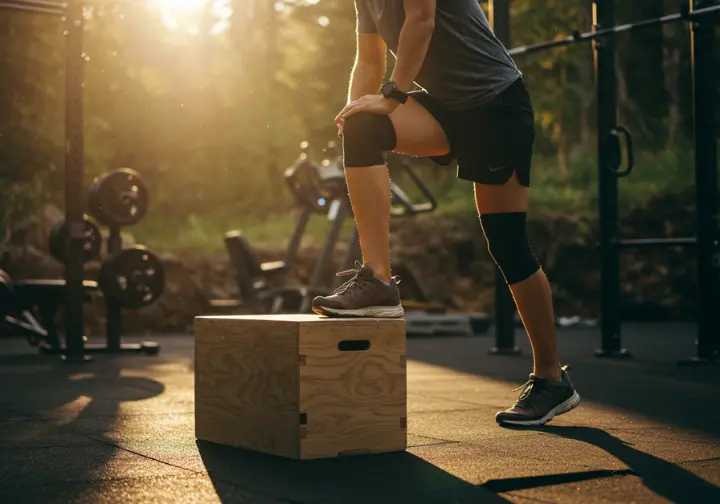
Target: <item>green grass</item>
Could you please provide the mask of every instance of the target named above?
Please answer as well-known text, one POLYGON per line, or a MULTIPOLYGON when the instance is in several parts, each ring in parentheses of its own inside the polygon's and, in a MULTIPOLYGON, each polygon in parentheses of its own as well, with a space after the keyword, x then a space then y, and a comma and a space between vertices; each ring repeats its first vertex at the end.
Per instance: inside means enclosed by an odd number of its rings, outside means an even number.
MULTIPOLYGON (((138 242, 144 244, 153 249, 172 252, 187 251, 203 253, 220 253, 224 251, 224 234, 229 231, 241 230, 255 246, 262 248, 284 248, 289 240, 297 224, 300 212, 289 212, 285 214, 270 215, 263 219, 257 217, 234 212, 230 209, 224 208, 206 215, 192 215, 187 218, 174 218, 170 215, 159 218, 148 215, 145 220, 135 227, 128 230, 138 242)), ((306 229, 303 244, 321 244, 329 229, 330 223, 325 216, 317 215, 312 217, 306 229)), ((352 222, 347 220, 340 239, 349 239, 353 230, 352 222)))
MULTIPOLYGON (((287 243, 298 219, 298 212, 276 213, 259 217, 240 210, 240 204, 236 207, 225 205, 212 211, 185 217, 166 215, 153 215, 152 210, 142 223, 129 230, 138 242, 155 249, 173 252, 192 251, 203 253, 221 253, 224 249, 223 236, 226 231, 240 229, 258 247, 283 248, 287 243)), ((596 156, 594 152, 579 152, 569 158, 569 169, 562 174, 553 158, 536 158, 533 168, 530 213, 536 215, 577 215, 591 217, 596 216, 598 195, 596 156)), ((683 190, 693 184, 693 168, 692 149, 676 148, 655 152, 637 152, 635 171, 629 177, 619 179, 619 200, 621 216, 635 207, 645 205, 647 201, 665 193, 683 190)), ((437 215, 455 215, 475 213, 472 184, 456 180, 446 176, 436 180, 432 188, 438 200, 437 215)), ((303 243, 321 244, 330 223, 322 216, 314 216, 310 222, 303 243)), ((343 239, 350 238, 354 223, 349 218, 344 228, 343 239)), ((283 191, 282 197, 291 197, 283 191)), ((409 191, 410 196, 418 196, 409 191)))

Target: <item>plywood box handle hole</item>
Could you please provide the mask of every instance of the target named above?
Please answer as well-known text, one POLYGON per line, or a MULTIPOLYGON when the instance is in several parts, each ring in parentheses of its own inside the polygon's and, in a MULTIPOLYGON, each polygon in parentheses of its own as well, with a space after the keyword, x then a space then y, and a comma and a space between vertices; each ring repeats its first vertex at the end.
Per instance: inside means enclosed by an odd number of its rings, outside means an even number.
POLYGON ((368 340, 343 340, 338 343, 338 350, 342 352, 353 351, 365 351, 369 350, 371 346, 371 342, 368 340))

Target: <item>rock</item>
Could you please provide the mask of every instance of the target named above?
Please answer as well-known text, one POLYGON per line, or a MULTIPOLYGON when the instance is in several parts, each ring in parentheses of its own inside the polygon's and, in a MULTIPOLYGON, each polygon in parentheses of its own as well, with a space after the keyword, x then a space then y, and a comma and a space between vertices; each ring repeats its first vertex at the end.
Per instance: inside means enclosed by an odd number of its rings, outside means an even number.
POLYGON ((46 251, 31 245, 14 245, 9 243, 1 247, 3 259, 3 268, 13 279, 34 278, 40 279, 51 278, 58 278, 62 276, 64 271, 64 266, 55 259, 46 251))
POLYGON ((11 246, 16 246, 20 247, 27 246, 32 246, 37 247, 41 246, 43 239, 41 235, 41 227, 40 218, 34 215, 29 217, 16 226, 11 233, 7 244, 11 246))
POLYGON ((36 214, 30 216, 14 226, 13 227, 6 245, 24 246, 32 247, 46 253, 49 249, 49 236, 53 226, 60 220, 64 219, 64 215, 56 206, 49 204, 45 204, 38 210, 36 214))

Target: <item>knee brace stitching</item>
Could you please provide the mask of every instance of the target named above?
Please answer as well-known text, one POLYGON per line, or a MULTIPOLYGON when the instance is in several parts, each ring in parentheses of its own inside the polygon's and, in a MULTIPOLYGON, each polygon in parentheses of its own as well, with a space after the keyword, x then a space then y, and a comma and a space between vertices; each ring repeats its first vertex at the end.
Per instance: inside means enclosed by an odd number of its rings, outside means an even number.
POLYGON ((385 165, 384 153, 395 148, 397 140, 393 123, 387 115, 382 115, 362 112, 346 118, 343 129, 343 158, 345 167, 363 167, 385 165))
POLYGON ((526 231, 526 212, 487 214, 479 216, 488 245, 488 250, 503 274, 508 285, 516 284, 527 279, 540 269, 540 265, 535 256, 529 243, 526 231))

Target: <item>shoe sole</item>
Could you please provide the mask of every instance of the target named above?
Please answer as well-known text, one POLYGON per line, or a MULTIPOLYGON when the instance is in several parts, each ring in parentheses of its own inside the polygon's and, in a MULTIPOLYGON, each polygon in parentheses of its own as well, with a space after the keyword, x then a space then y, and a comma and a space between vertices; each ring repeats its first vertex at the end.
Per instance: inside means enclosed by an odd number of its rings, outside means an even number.
POLYGON ((535 426, 543 425, 547 423, 555 417, 569 412, 578 406, 581 400, 581 399, 576 390, 572 396, 548 412, 546 415, 539 419, 529 420, 504 420, 498 421, 499 424, 504 425, 535 426))
POLYGON ((316 314, 339 318, 346 317, 388 318, 402 318, 404 315, 404 308, 400 305, 395 306, 374 306, 358 309, 337 309, 325 307, 311 307, 316 314))

